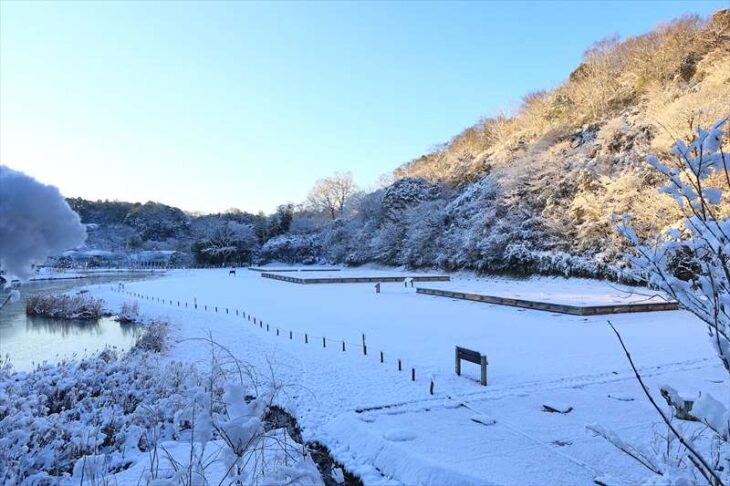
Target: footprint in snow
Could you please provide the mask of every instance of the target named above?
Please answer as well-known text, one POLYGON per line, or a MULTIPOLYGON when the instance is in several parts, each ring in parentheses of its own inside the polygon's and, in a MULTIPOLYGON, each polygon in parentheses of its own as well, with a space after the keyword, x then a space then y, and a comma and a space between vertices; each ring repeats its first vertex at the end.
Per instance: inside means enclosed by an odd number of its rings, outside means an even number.
POLYGON ((417 436, 409 430, 405 429, 392 429, 385 432, 382 436, 387 440, 397 442, 401 442, 414 440, 417 436))

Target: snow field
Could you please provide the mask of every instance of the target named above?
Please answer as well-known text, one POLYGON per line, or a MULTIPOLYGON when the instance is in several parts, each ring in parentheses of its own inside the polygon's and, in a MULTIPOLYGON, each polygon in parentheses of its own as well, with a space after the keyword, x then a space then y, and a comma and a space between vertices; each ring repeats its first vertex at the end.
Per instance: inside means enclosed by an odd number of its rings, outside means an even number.
MULTIPOLYGON (((397 482, 408 484, 462 484, 466 483, 535 484, 556 481, 566 484, 584 484, 597 475, 642 479, 647 473, 604 441, 585 432, 585 425, 594 421, 640 438, 658 419, 641 396, 620 347, 603 317, 578 317, 417 295, 401 283, 383 284, 382 294, 375 294, 372 284, 304 286, 260 278, 257 273, 240 270, 234 279, 225 271, 173 271, 163 278, 126 284, 126 291, 173 300, 173 305, 139 299, 141 313, 167 317, 176 327, 178 342, 169 357, 193 361, 204 359, 205 351, 195 339, 210 331, 214 339, 228 346, 238 357, 263 370, 271 366, 273 379, 290 385, 281 402, 301 423, 305 440, 317 440, 330 447, 335 458, 370 485, 397 482), (478 367, 464 362, 462 378, 454 375, 454 345, 458 344, 489 355, 489 387, 478 386, 478 367), (543 412, 543 403, 566 403, 575 409, 567 414, 543 412), (235 309, 251 314, 264 321, 263 328, 235 314, 235 309), (360 347, 365 332, 369 355, 364 356, 360 347), (472 419, 476 416, 494 419, 492 426, 472 419), (434 379, 435 395, 429 395, 428 384, 434 379), (410 367, 416 367, 416 382, 411 381, 410 367), (402 359, 404 371, 398 372, 396 359, 402 359), (188 308, 177 307, 176 301, 188 302, 188 308), (385 363, 379 363, 379 351, 384 351, 385 363), (341 340, 347 341, 347 351, 342 353, 341 340), (327 347, 322 347, 321 336, 327 337, 327 347), (200 309, 218 307, 218 313, 200 309), (191 309, 196 298, 199 310, 191 309), (287 338, 290 329, 296 339, 287 338)), ((703 325, 686 312, 678 311, 611 316, 637 363, 652 384, 681 382, 682 377, 716 365, 703 325)), ((559 284, 577 293, 587 281, 536 279, 518 283, 538 290, 559 284)), ((115 306, 131 299, 104 286, 93 291, 115 306)), ((606 284, 592 283, 595 295, 610 294, 616 291, 606 284)), ((479 285, 490 285, 490 279, 480 279, 479 285)))

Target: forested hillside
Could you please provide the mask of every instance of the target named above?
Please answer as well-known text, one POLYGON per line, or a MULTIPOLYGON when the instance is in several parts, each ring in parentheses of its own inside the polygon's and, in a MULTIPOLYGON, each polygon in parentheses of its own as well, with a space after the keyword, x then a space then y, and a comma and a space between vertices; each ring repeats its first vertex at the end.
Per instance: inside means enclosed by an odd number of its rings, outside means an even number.
POLYGON ((95 248, 176 250, 201 263, 220 263, 247 259, 313 262, 318 260, 355 265, 374 262, 391 265, 515 273, 556 273, 621 278, 625 243, 613 228, 612 217, 631 213, 634 226, 646 235, 659 234, 680 219, 673 201, 657 192, 657 175, 645 161, 650 153, 670 161, 669 149, 674 139, 689 136, 693 130, 730 114, 730 11, 723 9, 708 19, 684 17, 635 38, 602 40, 586 51, 582 63, 554 90, 526 94, 520 106, 510 112, 483 119, 433 151, 396 169, 390 184, 371 193, 355 192, 351 178, 341 177, 319 181, 308 201, 298 206, 286 205, 270 216, 235 213, 195 217, 161 204, 97 203, 71 200, 85 223, 98 223, 99 229, 90 232, 89 246, 95 248))
POLYGON ((81 217, 82 222, 86 224, 88 236, 86 248, 93 257, 89 263, 96 265, 110 264, 110 259, 116 262, 128 262, 130 255, 142 255, 148 260, 163 252, 176 264, 188 264, 193 263, 206 265, 237 264, 250 262, 258 252, 261 242, 289 231, 293 210, 292 205, 281 205, 273 215, 252 214, 234 210, 219 214, 201 215, 188 214, 177 208, 154 202, 136 203, 113 201, 90 201, 79 198, 70 198, 68 203, 81 217), (92 252, 103 249, 104 253, 92 252))
POLYGON ((335 261, 358 264, 370 261, 399 265, 476 269, 480 271, 541 272, 615 276, 622 266, 623 243, 610 219, 630 212, 636 225, 648 234, 662 231, 677 221, 679 215, 672 200, 656 192, 656 173, 645 163, 648 153, 670 160, 669 149, 674 139, 688 136, 696 126, 709 124, 730 114, 730 11, 724 9, 706 20, 695 17, 682 18, 637 38, 602 40, 585 53, 584 59, 564 83, 553 90, 528 94, 514 113, 484 119, 431 152, 395 170, 396 182, 380 191, 363 196, 347 217, 336 220, 321 232, 325 255, 335 261))

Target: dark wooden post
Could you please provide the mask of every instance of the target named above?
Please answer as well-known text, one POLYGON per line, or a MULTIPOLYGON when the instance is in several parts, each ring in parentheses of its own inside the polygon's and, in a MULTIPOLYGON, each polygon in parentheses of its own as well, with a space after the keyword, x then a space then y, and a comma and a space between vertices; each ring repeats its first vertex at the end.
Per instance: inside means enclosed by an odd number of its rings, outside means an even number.
POLYGON ((384 361, 384 355, 383 351, 380 351, 380 363, 383 363, 384 361))
POLYGON ((308 335, 309 334, 305 333, 305 343, 308 343, 308 335))
POLYGON ((290 340, 293 339, 293 334, 291 330, 290 330, 289 334, 289 338, 290 340))
POLYGON ((323 348, 326 347, 326 338, 324 337, 322 338, 323 348))
POLYGON ((342 351, 344 352, 346 351, 346 347, 344 339, 342 342, 342 351))
POLYGON ((412 368, 411 377, 412 381, 415 381, 416 373, 415 368, 412 368))
POLYGON ((458 346, 455 349, 455 371, 458 376, 462 375, 461 374, 461 363, 458 346))
POLYGON ((398 359, 398 371, 402 371, 402 360, 400 359, 398 359))
POLYGON ((481 368, 481 385, 486 386, 487 384, 487 366, 488 364, 486 355, 482 355, 481 358, 480 362, 481 368))

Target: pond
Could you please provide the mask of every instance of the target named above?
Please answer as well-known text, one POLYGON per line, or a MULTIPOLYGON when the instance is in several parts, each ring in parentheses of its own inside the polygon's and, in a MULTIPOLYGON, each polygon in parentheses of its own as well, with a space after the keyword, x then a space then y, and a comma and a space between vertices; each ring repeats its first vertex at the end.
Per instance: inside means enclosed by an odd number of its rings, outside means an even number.
POLYGON ((120 350, 127 350, 134 344, 140 333, 138 326, 131 324, 120 324, 112 317, 105 317, 98 320, 86 321, 74 321, 25 315, 26 299, 32 296, 65 293, 91 284, 115 283, 149 277, 148 275, 115 273, 117 274, 94 274, 85 278, 28 282, 20 287, 21 297, 19 301, 7 304, 0 312, 0 356, 9 357, 15 371, 31 371, 35 365, 45 362, 56 363, 64 359, 92 355, 107 346, 113 346, 120 350))

